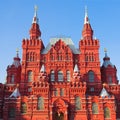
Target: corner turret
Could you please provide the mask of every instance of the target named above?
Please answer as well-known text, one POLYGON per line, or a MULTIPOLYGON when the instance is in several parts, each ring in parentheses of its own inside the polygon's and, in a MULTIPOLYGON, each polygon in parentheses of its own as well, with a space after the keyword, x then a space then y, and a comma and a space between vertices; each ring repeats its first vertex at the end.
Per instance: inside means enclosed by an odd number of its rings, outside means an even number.
POLYGON ((105 57, 103 59, 103 63, 101 69, 101 78, 103 83, 112 84, 118 84, 117 75, 117 70, 115 66, 116 65, 113 65, 110 61, 110 57, 108 57, 106 48, 104 51, 105 53, 105 57))

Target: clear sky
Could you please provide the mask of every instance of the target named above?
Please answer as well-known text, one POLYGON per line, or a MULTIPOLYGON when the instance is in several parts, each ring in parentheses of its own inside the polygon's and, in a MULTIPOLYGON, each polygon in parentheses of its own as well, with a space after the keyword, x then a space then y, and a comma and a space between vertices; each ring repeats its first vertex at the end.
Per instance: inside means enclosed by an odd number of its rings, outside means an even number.
POLYGON ((120 79, 120 0, 1 0, 0 3, 0 54, 1 52, 0 59, 0 82, 5 82, 6 73, 6 69, 8 65, 11 65, 13 61, 13 57, 16 56, 16 48, 19 48, 19 55, 21 58, 22 54, 22 49, 21 47, 23 38, 29 38, 29 30, 31 26, 32 20, 34 13, 34 6, 37 5, 38 7, 38 11, 39 23, 42 34, 41 38, 42 38, 43 41, 45 46, 47 45, 51 37, 56 36, 64 36, 71 37, 76 47, 78 48, 78 43, 81 37, 81 34, 83 26, 85 6, 89 7, 88 8, 88 14, 90 21, 92 27, 94 31, 94 37, 98 38, 100 41, 100 57, 101 63, 102 65, 104 54, 104 48, 107 48, 108 54, 108 55, 111 59, 111 62, 117 67, 118 71, 118 79, 120 79))

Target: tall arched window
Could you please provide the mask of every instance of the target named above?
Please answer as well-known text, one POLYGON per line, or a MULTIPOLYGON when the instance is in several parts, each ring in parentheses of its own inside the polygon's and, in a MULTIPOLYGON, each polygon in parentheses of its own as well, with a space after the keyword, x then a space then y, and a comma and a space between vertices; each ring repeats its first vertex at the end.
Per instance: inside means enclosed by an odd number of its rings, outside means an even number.
POLYGON ((10 109, 9 107, 8 114, 9 118, 15 118, 16 111, 15 108, 11 107, 10 109))
POLYGON ((39 98, 38 96, 38 110, 44 110, 44 98, 40 96, 39 98))
POLYGON ((108 81, 110 85, 112 82, 112 76, 110 75, 108 75, 108 81))
POLYGON ((28 73, 28 82, 31 82, 33 79, 33 73, 34 72, 30 71, 28 73))
POLYGON ((106 118, 110 118, 110 109, 107 107, 105 107, 104 110, 104 117, 106 118))
POLYGON ((21 113, 27 113, 27 106, 25 102, 22 102, 21 105, 21 113))
POLYGON ((14 83, 14 75, 12 75, 11 78, 11 83, 14 83))
POLYGON ((58 96, 58 89, 56 87, 54 91, 54 96, 58 96))
POLYGON ((62 71, 58 71, 58 81, 63 81, 63 72, 62 71))
POLYGON ((70 71, 67 71, 67 81, 70 81, 70 71))
POLYGON ((75 110, 81 110, 81 100, 79 96, 76 96, 75 99, 75 110))
POLYGON ((94 72, 93 71, 89 71, 88 74, 89 83, 90 82, 94 82, 94 72))
POLYGON ((53 70, 52 70, 50 75, 51 81, 55 81, 55 74, 53 70))
POLYGON ((60 96, 64 96, 64 88, 60 88, 60 96))
POLYGON ((98 112, 98 107, 97 103, 92 103, 92 112, 93 114, 97 114, 98 112))

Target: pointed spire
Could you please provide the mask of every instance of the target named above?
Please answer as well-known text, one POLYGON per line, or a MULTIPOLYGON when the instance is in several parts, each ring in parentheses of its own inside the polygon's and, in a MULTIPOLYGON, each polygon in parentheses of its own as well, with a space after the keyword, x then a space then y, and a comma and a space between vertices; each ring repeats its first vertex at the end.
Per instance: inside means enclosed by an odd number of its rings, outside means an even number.
POLYGON ((10 97, 15 97, 15 98, 20 96, 20 93, 18 88, 17 87, 9 97, 12 98, 10 97))
POLYGON ((33 19, 32 23, 37 23, 38 25, 38 20, 39 20, 37 16, 37 12, 38 8, 35 4, 34 10, 35 10, 33 19))
POLYGON ((19 48, 17 48, 16 51, 16 56, 18 59, 19 55, 19 48))
POLYGON ((110 96, 106 89, 103 87, 102 92, 101 90, 100 96, 103 98, 107 96, 108 98, 110 96))
POLYGON ((79 72, 78 65, 76 64, 75 63, 74 72, 79 72))
POLYGON ((92 39, 93 37, 93 31, 90 24, 88 16, 88 10, 86 6, 85 7, 85 12, 84 25, 83 29, 82 34, 83 39, 92 39))
POLYGON ((45 68, 44 63, 41 68, 40 72, 45 72, 45 68))
POLYGON ((86 5, 85 8, 85 13, 84 24, 89 24, 88 12, 87 7, 86 5))
POLYGON ((38 20, 37 13, 38 8, 39 7, 35 6, 35 11, 33 19, 32 24, 30 31, 30 39, 39 39, 37 38, 41 37, 41 32, 39 28, 38 20))

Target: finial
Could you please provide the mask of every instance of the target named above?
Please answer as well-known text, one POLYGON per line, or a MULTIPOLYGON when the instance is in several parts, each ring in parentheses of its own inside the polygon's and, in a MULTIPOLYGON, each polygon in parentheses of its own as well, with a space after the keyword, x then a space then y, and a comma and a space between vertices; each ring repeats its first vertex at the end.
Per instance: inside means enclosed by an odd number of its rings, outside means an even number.
POLYGON ((16 53, 18 58, 19 48, 16 48, 16 53))
POLYGON ((104 50, 105 54, 107 51, 107 49, 105 47, 104 50))
POLYGON ((88 23, 87 24, 89 23, 88 14, 88 10, 86 5, 85 7, 85 15, 84 24, 88 23))
POLYGON ((104 47, 105 57, 109 57, 107 55, 107 49, 105 48, 104 47))
POLYGON ((35 4, 34 9, 35 13, 34 14, 33 22, 31 23, 38 23, 37 12, 38 8, 35 4))
POLYGON ((34 6, 35 13, 36 13, 38 9, 37 5, 34 6))
POLYGON ((85 8, 85 16, 88 16, 88 10, 86 5, 85 8))

